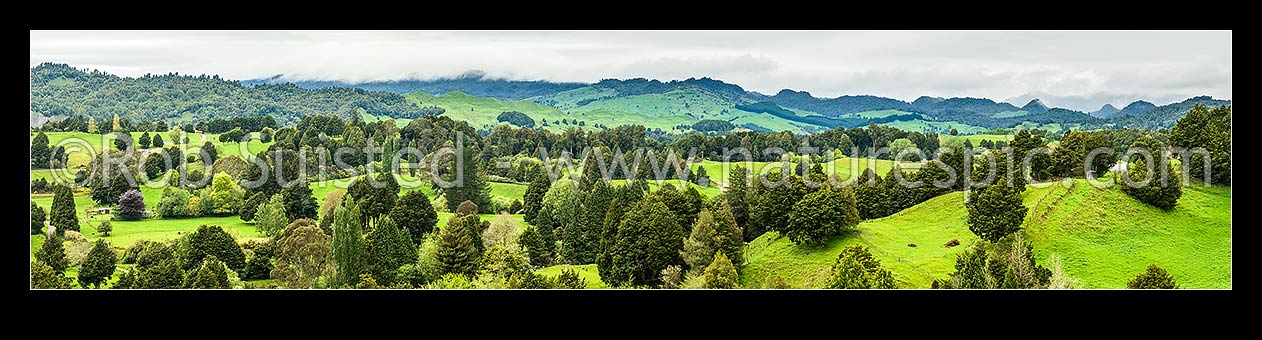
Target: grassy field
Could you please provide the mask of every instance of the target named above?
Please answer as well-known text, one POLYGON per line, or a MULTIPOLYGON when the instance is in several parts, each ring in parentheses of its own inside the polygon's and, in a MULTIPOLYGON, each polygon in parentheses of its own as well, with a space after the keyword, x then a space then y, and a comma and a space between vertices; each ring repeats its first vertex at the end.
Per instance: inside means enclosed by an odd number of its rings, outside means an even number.
POLYGON ((575 270, 579 275, 579 277, 583 278, 587 284, 587 288, 594 289, 609 288, 600 278, 597 266, 596 264, 589 264, 585 265, 556 265, 540 269, 540 274, 547 277, 555 277, 560 275, 563 269, 569 268, 575 270))
MULTIPOLYGON (((497 119, 500 113, 507 111, 516 111, 524 113, 534 119, 537 127, 542 126, 542 120, 546 119, 551 125, 548 129, 555 130, 562 130, 566 127, 575 125, 561 125, 560 121, 564 119, 569 120, 577 118, 555 108, 525 100, 513 101, 505 101, 493 98, 486 98, 476 97, 457 91, 436 96, 422 92, 416 92, 405 94, 405 98, 422 106, 428 106, 435 105, 445 109, 444 115, 456 120, 465 120, 474 128, 487 130, 500 123, 497 119)), ((588 121, 586 129, 596 129, 590 125, 596 121, 588 121)))
MULTIPOLYGON (((1026 235, 1035 247, 1036 259, 1045 265, 1052 254, 1061 256, 1066 274, 1080 281, 1082 288, 1124 288, 1127 280, 1142 272, 1148 263, 1156 263, 1171 272, 1184 288, 1231 288, 1230 189, 1185 187, 1183 197, 1173 211, 1165 212, 1137 201, 1116 189, 1098 190, 1078 179, 1070 189, 1060 185, 1026 190, 1025 205, 1031 209, 1024 225, 1026 235)), ((798 247, 784 237, 769 233, 751 242, 747 251, 748 265, 742 273, 742 286, 761 287, 778 275, 782 276, 795 288, 822 287, 826 282, 829 269, 843 246, 851 244, 865 245, 894 274, 900 288, 927 288, 934 278, 946 278, 953 269, 955 255, 966 247, 943 248, 942 243, 958 238, 965 246, 978 240, 967 228, 967 212, 963 204, 963 193, 957 192, 935 198, 891 216, 862 222, 854 232, 831 241, 824 248, 798 247)))
MULTIPOLYGON (((265 237, 256 230, 252 224, 242 221, 238 215, 218 217, 203 217, 176 219, 147 219, 134 221, 116 220, 111 221, 113 231, 110 236, 102 237, 97 231, 95 227, 109 218, 104 216, 95 217, 91 219, 91 224, 80 222, 80 232, 91 242, 101 237, 108 242, 113 249, 122 250, 140 240, 160 241, 177 238, 183 235, 197 230, 199 225, 217 225, 222 227, 240 242, 255 238, 265 237)), ((32 239, 32 250, 38 249, 43 239, 43 235, 34 235, 32 239)))
MULTIPOLYGON (((74 132, 44 132, 49 139, 50 145, 55 146, 64 141, 67 152, 67 164, 69 168, 74 169, 81 165, 87 165, 92 160, 92 155, 100 153, 104 150, 116 150, 113 144, 113 133, 104 135, 74 132)), ((216 147, 218 156, 234 155, 246 159, 259 152, 267 149, 272 143, 263 143, 258 140, 258 132, 251 134, 251 140, 247 143, 222 143, 218 141, 219 134, 206 134, 206 141, 211 141, 216 147)), ((205 142, 197 134, 187 134, 190 140, 185 155, 199 153, 201 145, 205 142)), ((164 147, 177 145, 170 140, 165 140, 164 147)), ((131 137, 138 139, 142 133, 133 132, 131 137)), ((169 133, 162 132, 163 139, 169 138, 169 133)), ((37 133, 31 133, 30 140, 34 139, 37 133)), ((78 170, 71 170, 71 174, 78 170)), ((157 134, 150 132, 151 136, 157 134)))

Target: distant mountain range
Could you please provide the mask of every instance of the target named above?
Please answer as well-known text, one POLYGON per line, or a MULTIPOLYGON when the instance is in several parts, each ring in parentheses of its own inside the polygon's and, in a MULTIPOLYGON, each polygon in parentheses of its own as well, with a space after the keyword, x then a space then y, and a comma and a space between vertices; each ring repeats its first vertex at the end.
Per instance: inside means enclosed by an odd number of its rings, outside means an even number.
POLYGON ((496 117, 504 111, 518 111, 538 121, 541 128, 558 129, 577 127, 590 130, 636 123, 654 129, 690 132, 692 124, 702 120, 722 120, 751 130, 808 133, 839 127, 848 128, 870 124, 885 124, 908 130, 943 133, 956 128, 963 134, 1018 126, 1059 130, 1070 128, 1168 128, 1194 104, 1229 105, 1230 101, 1201 96, 1162 106, 1138 100, 1121 109, 1108 105, 1090 113, 1049 106, 1039 98, 1027 99, 1022 107, 985 98, 946 98, 923 96, 911 102, 870 95, 846 95, 830 98, 817 97, 805 91, 784 89, 772 95, 745 90, 741 86, 706 77, 667 81, 640 78, 603 80, 590 84, 492 79, 477 71, 442 79, 362 82, 292 80, 282 75, 241 81, 224 80, 216 76, 156 75, 134 78, 119 77, 96 71, 81 70, 62 64, 43 64, 31 68, 32 124, 42 123, 43 117, 56 118, 78 113, 106 120, 114 114, 141 120, 195 121, 232 116, 276 115, 279 122, 290 123, 310 113, 348 115, 354 108, 381 118, 412 118, 428 114, 442 114, 468 121, 483 130, 498 124, 496 117))

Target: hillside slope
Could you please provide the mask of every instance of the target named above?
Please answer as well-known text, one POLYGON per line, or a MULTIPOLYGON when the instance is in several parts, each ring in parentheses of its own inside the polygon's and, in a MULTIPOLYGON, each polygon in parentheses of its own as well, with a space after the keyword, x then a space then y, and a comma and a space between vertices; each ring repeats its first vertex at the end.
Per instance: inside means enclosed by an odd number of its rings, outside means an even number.
MULTIPOLYGON (((1066 274, 1080 281, 1082 288, 1124 288, 1128 280, 1144 270, 1148 263, 1156 263, 1176 277, 1183 288, 1231 288, 1231 245, 1230 188, 1187 187, 1175 210, 1165 212, 1137 201, 1115 188, 1098 190, 1077 179, 1071 188, 1055 185, 1044 188, 1031 188, 1024 193, 1025 205, 1030 209, 1024 226, 1026 234, 1035 247, 1036 258, 1043 265, 1053 253, 1061 256, 1066 274)), ((945 278, 954 270, 955 256, 966 247, 943 248, 942 244, 956 237, 966 246, 978 240, 968 229, 962 191, 935 198, 891 216, 859 223, 857 232, 838 238, 821 248, 798 247, 785 238, 770 232, 751 242, 747 251, 748 264, 742 273, 741 285, 758 288, 778 275, 784 277, 793 288, 817 288, 825 285, 832 264, 843 247, 852 244, 868 246, 879 260, 893 272, 900 288, 928 288, 935 278, 945 278)))

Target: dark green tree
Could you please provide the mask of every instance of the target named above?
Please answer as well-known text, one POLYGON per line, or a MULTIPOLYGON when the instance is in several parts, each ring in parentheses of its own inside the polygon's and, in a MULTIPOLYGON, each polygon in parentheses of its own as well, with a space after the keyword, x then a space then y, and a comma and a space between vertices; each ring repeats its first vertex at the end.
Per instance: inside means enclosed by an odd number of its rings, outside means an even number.
POLYGON ((482 234, 489 227, 489 223, 482 221, 478 215, 474 214, 457 214, 450 219, 448 223, 448 227, 455 225, 460 227, 468 233, 476 252, 480 256, 485 250, 485 246, 482 241, 482 234))
POLYGON ((255 218, 255 214, 261 206, 268 203, 269 196, 262 192, 256 192, 247 199, 240 209, 240 219, 244 221, 253 221, 255 218))
POLYGON ((615 286, 626 284, 643 285, 654 284, 660 281, 660 272, 668 266, 684 264, 680 252, 683 248, 683 228, 679 225, 679 221, 665 204, 656 200, 645 200, 632 205, 623 217, 617 229, 617 237, 612 252, 611 267, 612 280, 606 282, 615 286))
POLYGON ((417 250, 408 233, 396 225, 391 218, 387 217, 382 219, 373 226, 372 230, 366 237, 366 250, 368 268, 374 280, 383 285, 391 285, 395 280, 397 270, 403 265, 417 262, 417 250))
POLYGON ((197 269, 188 273, 184 286, 187 289, 226 289, 231 288, 224 263, 220 261, 214 256, 208 256, 197 269))
POLYGON ((422 191, 414 190, 406 193, 400 197, 391 211, 389 217, 408 232, 414 244, 420 244, 424 237, 433 230, 438 220, 438 216, 428 197, 422 191))
POLYGON ((531 265, 538 267, 542 267, 550 265, 553 256, 551 252, 551 248, 547 246, 547 239, 539 231, 535 226, 526 226, 519 237, 519 243, 523 248, 531 265))
POLYGON ((613 197, 613 192, 608 183, 602 180, 598 180, 591 183, 584 199, 581 210, 582 216, 576 224, 564 229, 562 241, 564 245, 566 259, 572 264, 584 264, 595 263, 601 251, 600 237, 604 226, 604 218, 613 197))
POLYGON ((157 147, 159 148, 164 147, 165 144, 162 135, 159 133, 153 135, 152 141, 152 145, 153 147, 157 147))
POLYGON ((40 131, 31 142, 31 167, 40 169, 45 168, 49 168, 51 163, 51 150, 49 144, 49 139, 43 131, 40 131))
POLYGON ((810 194, 794 204, 792 212, 789 216, 789 226, 786 233, 790 240, 798 244, 806 244, 820 246, 824 245, 830 237, 840 234, 844 231, 858 224, 860 220, 853 189, 847 187, 838 189, 834 188, 823 189, 810 194))
POLYGON ((291 221, 304 218, 310 219, 314 219, 318 217, 318 205, 308 184, 304 182, 296 182, 281 191, 285 208, 286 215, 291 221))
POLYGON ((98 239, 83 261, 78 274, 78 280, 81 286, 86 287, 91 284, 94 288, 99 289, 101 284, 106 282, 112 275, 116 266, 116 256, 113 251, 109 249, 104 240, 98 239))
MULTIPOLYGON (((749 221, 749 205, 748 186, 749 177, 747 169, 742 166, 734 166, 728 179, 726 195, 733 216, 736 222, 738 227, 744 229, 749 221)), ((751 240, 758 236, 745 234, 746 241, 751 240)))
POLYGON ((40 234, 44 226, 45 221, 47 218, 45 210, 41 207, 37 205, 33 202, 31 202, 31 235, 35 235, 40 234))
MULTIPOLYGON (((479 254, 472 238, 472 234, 467 228, 465 223, 450 223, 438 231, 439 242, 436 257, 438 265, 437 269, 440 275, 449 274, 474 275, 478 269, 479 254)), ((453 217, 454 221, 461 217, 453 217)), ((471 217, 476 218, 476 215, 471 217)))
POLYGON ((148 132, 144 132, 139 138, 138 141, 138 145, 143 149, 147 149, 150 147, 151 143, 151 138, 148 132))
POLYGON ((1001 185, 992 185, 975 192, 974 197, 970 197, 966 204, 968 211, 968 222, 970 231, 981 238, 992 242, 996 242, 1003 237, 1013 233, 1019 231, 1028 209, 1023 204, 1023 200, 1018 189, 1001 185))
POLYGON ((65 277, 63 273, 58 271, 41 261, 38 260, 31 262, 31 289, 70 289, 70 280, 65 277))
POLYGON ((183 268, 187 271, 196 270, 207 256, 213 256, 224 263, 233 271, 239 272, 245 267, 245 254, 241 247, 230 234, 224 231, 222 227, 215 225, 200 225, 197 230, 187 236, 187 253, 183 260, 183 268))
POLYGON ((522 214, 524 214, 526 222, 533 223, 536 216, 542 205, 543 197, 550 188, 550 184, 547 176, 545 172, 539 171, 529 184, 523 198, 523 207, 522 214))
POLYGON ((1179 288, 1176 281, 1166 270, 1159 267, 1154 264, 1149 264, 1145 272, 1138 275, 1134 278, 1128 281, 1127 288, 1132 289, 1175 289, 1179 288))
POLYGON ((1199 148, 1204 148, 1209 154, 1209 160, 1206 159, 1204 154, 1192 152, 1185 163, 1186 171, 1190 177, 1202 180, 1208 163, 1211 176, 1210 180, 1212 184, 1231 186, 1231 157, 1232 153, 1231 106, 1221 106, 1212 109, 1198 104, 1191 108, 1184 117, 1179 119, 1170 131, 1169 140, 1172 147, 1182 148, 1189 151, 1199 148))
POLYGON ((891 200, 885 192, 886 187, 880 177, 876 175, 872 169, 869 168, 864 170, 861 176, 856 183, 854 188, 856 199, 857 208, 861 219, 871 219, 883 217, 893 213, 889 206, 891 200))
POLYGON ((1134 198, 1167 211, 1173 209, 1182 194, 1181 181, 1178 173, 1174 170, 1173 165, 1166 162, 1151 167, 1142 159, 1137 159, 1127 171, 1125 176, 1130 182, 1122 181, 1121 190, 1134 198), (1150 172, 1152 175, 1145 184, 1144 180, 1150 172), (1161 168, 1165 171, 1157 172, 1153 171, 1161 168))
POLYGON ((882 267, 879 260, 875 259, 865 246, 851 245, 844 248, 833 265, 829 279, 828 288, 837 289, 890 289, 895 288, 894 280, 890 271, 882 267))
POLYGON ((51 226, 55 227, 57 235, 63 234, 68 230, 79 231, 79 221, 77 217, 75 203, 73 199, 73 195, 69 187, 62 185, 54 185, 54 196, 50 211, 49 222, 51 226))
POLYGON ((59 273, 64 273, 65 269, 70 265, 69 260, 67 259, 64 247, 64 240, 61 235, 51 234, 44 242, 39 251, 35 253, 36 260, 44 263, 59 273))
POLYGON ((481 208, 483 212, 490 212, 491 207, 490 188, 487 184, 482 172, 481 159, 477 156, 481 151, 475 146, 467 146, 456 156, 461 158, 459 162, 452 160, 447 173, 451 176, 450 181, 452 185, 441 189, 442 194, 446 200, 448 211, 455 211, 459 204, 467 200, 471 201, 481 208))
POLYGON ((717 209, 706 209, 700 213, 688 239, 684 243, 684 248, 681 255, 692 273, 699 274, 709 266, 714 257, 714 253, 722 253, 738 267, 743 264, 744 259, 743 250, 743 238, 729 207, 726 203, 721 203, 717 209))

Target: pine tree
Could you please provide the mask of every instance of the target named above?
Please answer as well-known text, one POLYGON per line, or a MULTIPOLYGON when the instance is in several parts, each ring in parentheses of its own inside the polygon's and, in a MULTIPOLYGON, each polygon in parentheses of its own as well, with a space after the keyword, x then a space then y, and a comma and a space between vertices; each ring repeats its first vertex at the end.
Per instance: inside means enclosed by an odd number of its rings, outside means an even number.
POLYGON ((50 224, 56 229, 56 233, 60 235, 69 230, 80 231, 79 222, 76 213, 76 209, 72 194, 69 188, 63 185, 54 185, 54 197, 50 213, 50 224))
POLYGON ((434 228, 437 223, 438 217, 437 213, 427 196, 421 191, 415 190, 408 192, 399 198, 389 216, 396 223, 408 231, 414 244, 420 244, 426 234, 430 233, 434 228))
POLYGON ((731 261, 721 252, 716 252, 713 261, 704 270, 705 287, 711 289, 730 289, 738 287, 737 281, 738 277, 736 270, 731 261))
POLYGON ((40 249, 35 255, 36 260, 44 263, 59 273, 63 273, 70 263, 66 256, 64 245, 64 240, 62 236, 55 233, 48 235, 40 249))
POLYGON ((360 211, 354 200, 344 200, 344 206, 340 206, 335 209, 333 220, 334 230, 332 244, 334 261, 338 264, 334 285, 339 286, 353 284, 359 280, 361 274, 367 272, 365 249, 365 242, 361 234, 361 225, 359 219, 360 211))
POLYGON ((417 250, 408 233, 397 226, 390 218, 386 217, 380 220, 373 228, 366 238, 366 250, 368 268, 375 281, 383 285, 390 286, 395 280, 395 272, 403 265, 417 262, 417 250))
POLYGON ((112 275, 116 266, 116 256, 113 251, 109 249, 104 240, 98 239, 83 261, 78 274, 78 280, 81 286, 87 287, 90 284, 99 289, 101 284, 107 281, 112 275))
MULTIPOLYGON (((480 257, 471 237, 472 233, 467 230, 463 223, 449 223, 446 227, 439 229, 439 242, 436 254, 438 265, 438 273, 443 274, 451 273, 465 275, 474 275, 477 270, 477 262, 480 257)), ((453 217, 454 220, 462 217, 453 217)))

